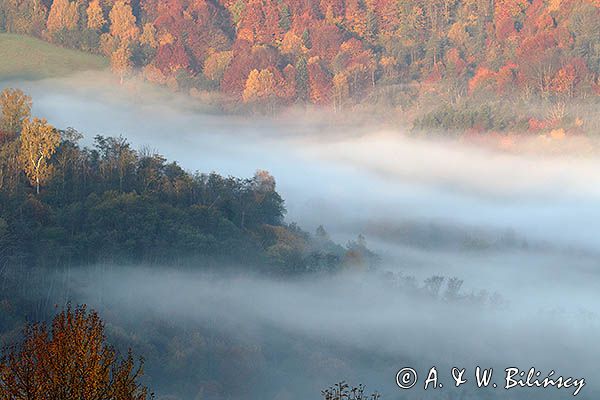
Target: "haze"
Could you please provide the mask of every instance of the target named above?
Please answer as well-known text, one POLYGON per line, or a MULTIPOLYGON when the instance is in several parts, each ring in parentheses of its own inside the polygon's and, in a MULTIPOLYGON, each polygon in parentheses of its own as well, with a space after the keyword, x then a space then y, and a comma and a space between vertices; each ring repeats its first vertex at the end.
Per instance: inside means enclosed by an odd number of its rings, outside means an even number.
MULTIPOLYGON (((96 134, 125 136, 138 148, 152 148, 188 169, 250 177, 257 168, 271 171, 288 208, 287 220, 311 231, 322 224, 336 241, 344 242, 364 233, 371 248, 382 257, 381 270, 414 277, 420 282, 433 275, 464 279, 463 296, 483 290, 500 295, 500 304, 443 301, 411 296, 409 292, 387 281, 382 274, 349 273, 338 277, 281 281, 248 275, 220 275, 146 267, 122 269, 106 266, 73 272, 71 280, 82 284, 73 296, 101 309, 118 309, 107 317, 135 324, 150 315, 165 319, 173 318, 185 325, 209 326, 241 340, 246 335, 260 338, 263 347, 280 350, 284 364, 268 358, 260 366, 273 383, 246 398, 293 398, 318 397, 320 389, 345 378, 360 381, 390 398, 468 399, 495 395, 499 398, 568 398, 573 391, 544 390, 495 392, 445 389, 437 392, 401 391, 394 384, 395 371, 407 365, 426 369, 436 364, 446 375, 450 367, 538 367, 544 376, 551 369, 567 376, 587 378, 579 398, 593 398, 599 391, 595 361, 600 358, 598 305, 600 234, 597 222, 600 217, 600 161, 571 153, 555 157, 503 153, 458 143, 413 138, 404 127, 392 128, 375 122, 355 125, 303 115, 286 115, 270 119, 227 116, 193 107, 182 97, 140 86, 133 94, 101 84, 106 77, 99 75, 94 86, 80 84, 83 77, 9 84, 23 89, 34 98, 34 112, 58 127, 72 126, 85 134, 87 144, 96 134), (298 343, 332 353, 345 364, 319 364, 312 358, 288 361, 299 354, 298 343)), ((158 384, 157 395, 178 395, 158 384)))

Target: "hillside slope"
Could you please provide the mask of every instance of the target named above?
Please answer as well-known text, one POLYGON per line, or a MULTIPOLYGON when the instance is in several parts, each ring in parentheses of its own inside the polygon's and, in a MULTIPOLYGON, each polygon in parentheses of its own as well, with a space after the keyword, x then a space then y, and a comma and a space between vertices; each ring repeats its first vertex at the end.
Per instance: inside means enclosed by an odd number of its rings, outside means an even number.
POLYGON ((98 70, 108 67, 108 61, 103 57, 76 50, 66 49, 29 36, 3 33, 0 37, 0 80, 19 79, 38 79, 62 76, 75 72, 89 70, 98 70))
POLYGON ((149 79, 185 89, 217 89, 242 102, 284 102, 303 101, 340 106, 363 101, 374 93, 395 100, 397 88, 418 85, 421 93, 434 89, 450 101, 481 91, 503 94, 525 93, 529 96, 563 98, 596 95, 600 92, 600 4, 593 0, 459 0, 347 0, 112 0, 54 1, 24 0, 18 7, 6 0, 0 0, 0 31, 27 33, 68 48, 76 48, 110 57, 115 71, 123 77, 134 67, 143 68, 149 79), (395 88, 381 93, 373 89, 395 88))

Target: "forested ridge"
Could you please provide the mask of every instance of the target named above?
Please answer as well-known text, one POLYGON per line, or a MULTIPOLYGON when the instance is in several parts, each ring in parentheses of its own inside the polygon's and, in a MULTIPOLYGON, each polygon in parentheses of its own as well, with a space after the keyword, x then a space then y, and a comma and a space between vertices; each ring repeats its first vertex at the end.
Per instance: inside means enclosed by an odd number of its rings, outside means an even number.
MULTIPOLYGON (((189 398, 225 399, 246 396, 250 384, 265 397, 274 391, 264 359, 280 356, 263 347, 262 338, 244 334, 231 336, 212 323, 199 326, 145 313, 130 319, 125 312, 99 298, 92 300, 103 313, 113 317, 107 328, 94 311, 87 312, 85 306, 71 308, 70 301, 87 296, 88 280, 109 279, 117 271, 117 282, 128 279, 142 267, 146 277, 165 273, 163 279, 183 273, 191 279, 221 276, 254 276, 290 282, 316 276, 323 279, 343 270, 365 270, 375 265, 379 258, 368 249, 362 236, 344 246, 334 243, 322 226, 312 235, 283 220, 286 210, 273 176, 261 169, 249 178, 224 177, 216 173, 192 173, 154 152, 134 149, 123 137, 96 136, 89 148, 79 144, 83 135, 73 128, 57 129, 47 121, 31 115, 32 99, 19 89, 5 89, 0 96, 0 398, 87 398, 127 400, 153 398, 145 387, 157 388, 164 399, 189 398), (139 364, 129 347, 145 357, 139 364), (59 307, 64 310, 53 318, 59 307)), ((282 349, 295 342, 294 354, 304 354, 308 348, 302 341, 284 339, 275 345, 282 349)), ((310 352, 312 358, 320 354, 321 348, 310 352)), ((201 307, 191 301, 190 307, 201 307)))
POLYGON ((216 173, 190 173, 156 153, 143 150, 135 151, 124 138, 95 136, 93 148, 79 146, 81 134, 73 129, 57 130, 46 121, 30 117, 31 99, 19 90, 7 89, 0 94, 1 117, 0 122, 0 261, 4 264, 30 266, 48 266, 88 264, 103 262, 222 264, 256 266, 269 273, 293 273, 322 270, 333 270, 343 265, 368 265, 375 259, 361 239, 343 247, 332 242, 322 227, 312 236, 295 225, 284 223, 284 201, 277 192, 274 178, 266 171, 260 170, 251 178, 224 177, 216 173))
MULTIPOLYGON (((364 101, 374 101, 402 105, 418 95, 434 94, 452 106, 461 99, 482 93, 562 101, 575 97, 596 97, 600 92, 600 3, 591 0, 179 0, 1 0, 0 5, 0 30, 34 35, 56 44, 107 55, 116 73, 124 78, 136 67, 147 79, 194 93, 210 90, 219 91, 238 102, 290 104, 296 102, 331 104, 337 108, 364 101)), ((484 110, 464 119, 486 119, 484 110)), ((491 124, 493 128, 502 127, 506 120, 491 124)))

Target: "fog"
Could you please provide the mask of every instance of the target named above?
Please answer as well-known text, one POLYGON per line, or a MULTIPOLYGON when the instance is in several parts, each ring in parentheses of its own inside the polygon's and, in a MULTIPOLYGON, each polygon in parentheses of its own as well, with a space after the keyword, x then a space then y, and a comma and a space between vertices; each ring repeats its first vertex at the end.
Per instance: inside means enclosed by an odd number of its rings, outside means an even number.
MULTIPOLYGON (((221 332, 236 341, 258 343, 263 356, 257 366, 261 371, 260 390, 240 383, 248 398, 317 398, 321 389, 342 379, 360 382, 390 398, 423 399, 509 398, 571 398, 572 389, 474 390, 474 383, 453 389, 449 367, 465 367, 471 379, 474 366, 539 368, 542 379, 550 371, 587 380, 579 398, 594 398, 600 391, 595 364, 600 357, 599 283, 600 237, 600 159, 570 152, 557 156, 509 153, 452 141, 415 137, 405 127, 370 121, 357 124, 356 118, 291 112, 271 118, 221 114, 181 96, 138 83, 123 89, 108 85, 108 76, 85 74, 64 79, 10 83, 28 92, 34 99, 34 112, 59 127, 71 126, 84 133, 86 144, 96 135, 123 135, 137 148, 150 147, 189 170, 250 177, 257 168, 271 171, 288 209, 286 220, 311 231, 322 224, 336 241, 343 243, 364 233, 371 249, 381 256, 381 271, 289 280, 276 280, 248 274, 225 275, 160 268, 103 266, 70 272, 68 281, 76 287, 74 298, 106 312, 109 324, 129 326, 132 331, 149 318, 221 332), (460 299, 431 298, 417 293, 400 282, 413 275, 418 283, 434 275, 464 280, 460 299), (418 387, 403 392, 394 384, 396 370, 408 366, 418 369, 420 378, 418 387), (428 368, 438 366, 445 389, 422 391, 422 382, 428 368), (398 282, 391 282, 385 271, 392 271, 398 282), (496 294, 497 302, 477 293, 496 294)), ((153 388, 159 396, 178 396, 178 391, 159 379, 153 388)), ((201 360, 189 360, 191 369, 201 360)))

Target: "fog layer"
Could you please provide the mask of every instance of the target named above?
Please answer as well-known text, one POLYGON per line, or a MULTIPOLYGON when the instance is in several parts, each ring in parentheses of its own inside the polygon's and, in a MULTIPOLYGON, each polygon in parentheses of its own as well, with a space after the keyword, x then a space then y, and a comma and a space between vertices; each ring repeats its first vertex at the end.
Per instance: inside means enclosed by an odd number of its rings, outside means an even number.
MULTIPOLYGON (((279 365, 276 357, 266 359, 262 367, 275 381, 269 393, 298 399, 332 383, 328 379, 356 378, 392 398, 480 398, 480 393, 448 389, 439 392, 401 391, 394 385, 394 373, 401 367, 461 366, 471 370, 476 366, 542 368, 542 378, 552 369, 567 376, 586 377, 587 386, 579 397, 590 398, 598 389, 594 364, 600 355, 599 337, 600 229, 596 223, 600 216, 600 160, 571 154, 556 157, 510 154, 453 142, 413 138, 406 130, 337 123, 287 116, 268 118, 235 117, 200 111, 185 98, 146 88, 106 89, 101 75, 93 87, 77 84, 87 77, 16 83, 34 98, 34 112, 59 127, 71 126, 85 133, 88 144, 95 134, 125 136, 137 147, 149 146, 187 169, 250 177, 256 169, 267 169, 275 176, 288 210, 288 219, 311 231, 322 224, 335 240, 343 242, 364 233, 371 248, 382 257, 381 269, 401 277, 414 276, 418 283, 434 274, 464 280, 462 297, 484 290, 502 297, 500 304, 425 298, 374 273, 285 282, 250 276, 208 276, 201 273, 139 268, 81 271, 72 278, 81 283, 78 298, 97 306, 121 310, 110 318, 133 321, 147 315, 213 328, 233 337, 240 334, 255 336, 266 349, 275 341, 282 358, 297 351, 286 345, 301 340, 326 352, 341 346, 336 358, 346 363, 315 367, 309 359, 279 365), (284 380, 295 390, 285 390, 284 380)), ((523 393, 524 398, 568 398, 572 391, 538 390, 523 393)), ((518 390, 493 393, 502 398, 518 398, 518 390)))

